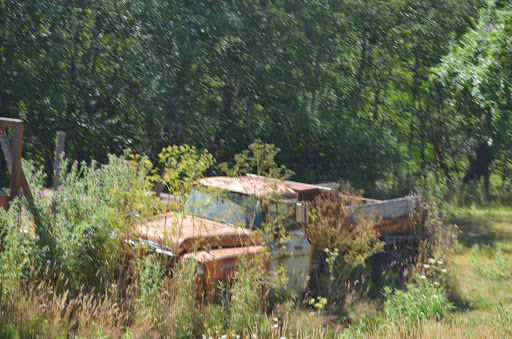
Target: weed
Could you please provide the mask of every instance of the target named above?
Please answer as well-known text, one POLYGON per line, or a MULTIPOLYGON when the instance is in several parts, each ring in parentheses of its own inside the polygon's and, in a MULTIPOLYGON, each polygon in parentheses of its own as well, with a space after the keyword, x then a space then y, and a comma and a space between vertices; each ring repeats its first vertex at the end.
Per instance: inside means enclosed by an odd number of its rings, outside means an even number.
POLYGON ((393 292, 389 287, 385 287, 384 295, 386 299, 385 304, 384 311, 389 321, 404 320, 413 325, 417 324, 419 320, 432 318, 439 320, 443 318, 453 309, 453 305, 448 301, 442 288, 439 283, 435 281, 431 281, 424 275, 417 274, 416 277, 416 282, 408 284, 406 291, 396 290, 393 292))
POLYGON ((356 224, 344 225, 347 215, 344 207, 351 202, 334 190, 315 198, 310 214, 310 220, 307 231, 313 242, 316 251, 314 256, 320 260, 320 266, 316 277, 317 293, 327 296, 329 302, 337 302, 343 305, 347 300, 349 293, 348 287, 363 286, 362 282, 369 276, 369 271, 366 265, 366 260, 374 254, 380 252, 384 247, 384 242, 380 241, 374 229, 375 222, 372 220, 360 218, 356 224))
POLYGON ((315 308, 318 315, 320 315, 320 312, 323 310, 327 303, 327 299, 322 297, 318 297, 315 301, 315 298, 310 299, 309 304, 315 308))
POLYGON ((27 277, 31 265, 39 253, 34 245, 35 239, 29 238, 29 232, 32 228, 28 215, 22 212, 22 202, 18 199, 14 199, 8 212, 0 208, 0 298, 9 296, 17 287, 20 281, 27 277))
POLYGON ((139 308, 145 311, 148 311, 154 309, 158 303, 163 286, 163 278, 164 269, 160 263, 156 260, 154 256, 150 255, 142 259, 137 259, 137 268, 139 276, 140 294, 137 301, 140 305, 139 308))
POLYGON ((492 250, 492 254, 485 251, 477 244, 473 245, 470 252, 470 258, 471 262, 475 267, 480 275, 485 278, 492 280, 504 280, 512 278, 512 261, 503 251, 503 243, 498 242, 495 249, 492 250), (487 260, 482 261, 482 257, 487 257, 487 260))

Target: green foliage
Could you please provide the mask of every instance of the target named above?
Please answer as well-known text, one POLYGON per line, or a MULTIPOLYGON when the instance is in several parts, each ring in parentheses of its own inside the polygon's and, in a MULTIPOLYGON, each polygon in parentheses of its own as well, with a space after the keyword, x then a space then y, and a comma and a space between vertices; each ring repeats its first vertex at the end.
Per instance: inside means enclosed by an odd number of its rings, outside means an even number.
POLYGON ((313 306, 316 310, 318 315, 320 315, 320 313, 322 310, 327 304, 327 298, 319 297, 315 301, 315 298, 310 299, 309 304, 309 305, 313 306))
MULTIPOLYGON (((43 3, 6 0, 0 3, 1 67, 0 116, 24 118, 26 123, 25 155, 44 165, 50 175, 55 131, 62 130, 68 132, 66 149, 71 157, 88 161, 93 158, 106 163, 108 153, 120 153, 128 147, 147 155, 155 162, 163 144, 188 144, 207 149, 221 162, 227 161, 257 138, 287 151, 278 155, 279 161, 295 172, 297 181, 318 182, 345 179, 373 194, 398 195, 424 183, 427 175, 444 178, 451 185, 458 182, 478 135, 465 133, 475 119, 449 119, 455 113, 449 101, 452 94, 432 79, 433 68, 471 25, 471 19, 482 5, 480 0, 431 2, 399 1, 371 1, 309 2, 291 5, 284 1, 265 3, 245 0, 234 3, 155 1, 149 3, 141 0, 116 2, 51 0, 43 3), (378 189, 383 185, 388 187, 384 193, 378 189)), ((509 173, 511 168, 503 154, 497 162, 496 172, 509 173)), ((496 40, 496 46, 506 46, 507 25, 496 40)), ((493 126, 506 125, 506 110, 493 126)), ((507 89, 495 91, 500 99, 507 98, 507 89)), ((492 55, 503 62, 505 48, 492 55)))
POLYGON ((393 322, 401 320, 404 320, 411 325, 416 325, 420 320, 432 318, 439 320, 447 316, 449 312, 453 309, 453 304, 448 301, 442 288, 438 281, 430 281, 425 275, 416 275, 416 283, 411 283, 407 285, 407 291, 396 290, 393 292, 389 287, 385 287, 384 295, 386 299, 384 309, 384 311, 389 320, 393 322))
POLYGON ((512 335, 512 309, 510 306, 508 307, 505 306, 502 300, 498 300, 498 306, 497 311, 498 315, 493 328, 497 329, 497 335, 504 337, 508 337, 512 335))
POLYGON ((234 177, 247 174, 253 174, 270 178, 279 179, 286 179, 293 175, 293 171, 289 170, 283 165, 278 165, 276 162, 276 155, 281 151, 273 144, 266 144, 258 140, 249 145, 247 150, 234 156, 235 163, 230 169, 227 163, 219 164, 219 169, 227 175, 234 177))
POLYGON ((162 175, 154 175, 154 181, 162 181, 166 186, 169 193, 175 195, 181 195, 184 200, 197 180, 203 177, 205 172, 213 165, 215 161, 212 155, 205 150, 199 151, 194 147, 187 145, 181 146, 173 145, 163 149, 159 155, 159 161, 164 167, 162 175))
POLYGON ((239 334, 244 330, 252 327, 260 316, 260 311, 265 302, 265 282, 264 278, 266 274, 262 266, 263 262, 255 263, 251 262, 246 256, 242 256, 235 281, 230 291, 229 309, 230 313, 230 328, 239 334))
MULTIPOLYGON (((344 225, 347 216, 343 206, 349 205, 348 199, 342 197, 336 189, 315 198, 309 213, 309 221, 307 230, 308 236, 312 238, 317 253, 315 256, 319 258, 326 271, 317 276, 320 291, 331 300, 335 300, 339 303, 343 304, 351 289, 357 284, 359 289, 369 274, 369 270, 365 261, 373 255, 382 251, 384 247, 384 242, 380 240, 374 229, 375 224, 374 220, 360 218, 356 224, 344 225)), ((356 195, 357 192, 349 191, 349 195, 356 195)))
POLYGON ((20 281, 28 277, 29 272, 31 265, 36 264, 39 252, 34 244, 35 240, 30 238, 29 233, 32 229, 30 216, 22 212, 22 202, 18 199, 14 199, 8 212, 0 208, 0 298, 9 297, 12 292, 16 289, 20 281))
POLYGON ((126 155, 121 157, 109 156, 109 163, 101 166, 94 160, 88 165, 83 161, 81 165, 76 161, 70 164, 65 158, 62 169, 62 185, 55 190, 50 198, 44 196, 42 187, 43 179, 40 171, 32 175, 33 169, 27 164, 31 188, 34 193, 34 205, 32 209, 38 217, 36 232, 38 240, 37 245, 45 253, 41 257, 41 261, 44 266, 61 269, 70 280, 72 287, 77 290, 84 285, 92 287, 90 283, 109 280, 117 269, 121 239, 130 229, 132 222, 130 215, 138 214, 145 219, 153 214, 156 201, 148 195, 151 186, 147 177, 150 167, 145 159, 126 161, 126 155))
MULTIPOLYGON (((509 161, 511 141, 510 134, 512 130, 511 119, 511 91, 512 65, 510 61, 510 45, 512 34, 510 23, 512 19, 512 8, 509 3, 502 4, 489 0, 481 11, 475 27, 467 32, 458 43, 453 45, 449 54, 443 57, 443 64, 437 68, 435 75, 439 80, 450 92, 450 103, 454 108, 454 116, 459 122, 468 137, 465 143, 476 150, 476 154, 469 154, 475 160, 470 165, 465 178, 465 182, 483 177, 488 191, 490 171, 500 175, 510 172, 510 165, 509 161)), ((504 175, 502 179, 502 185, 508 181, 504 175)))
POLYGON ((9 324, 2 326, 2 328, 0 330, 0 337, 6 339, 16 339, 20 336, 17 335, 17 331, 14 325, 10 324, 9 324))
POLYGON ((329 250, 329 248, 325 248, 324 251, 327 255, 327 257, 325 260, 328 266, 329 276, 329 278, 333 283, 335 279, 334 271, 334 267, 337 259, 339 255, 339 249, 335 247, 333 251, 329 250))
MULTIPOLYGON (((196 275, 197 263, 193 261, 187 261, 189 262, 184 262, 174 268, 173 274, 174 273, 172 290, 174 302, 176 318, 171 320, 176 329, 177 337, 182 338, 187 338, 197 336, 202 325, 201 320, 199 317, 199 309, 197 308, 196 301, 197 292, 196 288, 196 275)), ((159 311, 164 313, 160 317, 167 317, 167 314, 164 309, 159 311)))
POLYGON ((162 265, 158 262, 154 256, 148 255, 142 260, 138 258, 137 265, 137 269, 139 276, 140 290, 140 294, 137 302, 140 303, 140 308, 144 311, 151 311, 158 304, 160 295, 163 288, 163 279, 164 269, 162 265))
POLYGON ((446 261, 451 260, 454 253, 460 231, 457 225, 449 224, 445 221, 446 217, 446 212, 440 206, 440 201, 433 198, 427 201, 423 201, 421 207, 415 215, 411 215, 413 222, 412 228, 419 238, 425 239, 420 247, 420 256, 425 260, 428 258, 442 258, 446 261))
POLYGON ((495 280, 507 280, 512 278, 512 260, 503 251, 503 244, 499 241, 494 248, 488 248, 486 252, 484 248, 480 248, 478 244, 473 245, 471 248, 471 257, 470 255, 471 262, 476 268, 479 274, 486 279, 495 280))

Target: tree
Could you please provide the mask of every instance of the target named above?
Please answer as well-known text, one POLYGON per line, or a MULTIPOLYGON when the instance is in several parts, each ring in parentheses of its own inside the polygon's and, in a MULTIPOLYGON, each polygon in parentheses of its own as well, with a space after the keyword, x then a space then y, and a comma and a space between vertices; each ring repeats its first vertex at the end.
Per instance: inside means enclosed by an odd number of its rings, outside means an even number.
POLYGON ((510 47, 512 43, 512 6, 508 3, 501 5, 493 1, 488 1, 486 7, 481 10, 479 19, 476 27, 463 36, 460 42, 454 45, 450 53, 443 60, 443 64, 436 69, 437 79, 452 93, 451 103, 454 107, 452 119, 456 121, 460 129, 466 136, 469 141, 469 163, 463 179, 465 183, 483 178, 485 185, 488 189, 492 162, 509 156, 508 151, 512 145, 512 123, 511 119, 512 103, 512 60, 510 56, 510 47))

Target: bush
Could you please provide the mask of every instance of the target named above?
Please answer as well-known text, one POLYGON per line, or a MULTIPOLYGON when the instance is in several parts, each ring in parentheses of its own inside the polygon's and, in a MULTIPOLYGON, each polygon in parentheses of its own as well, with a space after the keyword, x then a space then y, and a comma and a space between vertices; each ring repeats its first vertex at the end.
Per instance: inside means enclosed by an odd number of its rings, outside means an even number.
MULTIPOLYGON (((151 165, 144 159, 128 159, 128 154, 120 157, 109 155, 109 163, 101 166, 93 160, 89 165, 75 161, 69 165, 69 161, 63 158, 62 177, 62 185, 55 189, 51 198, 46 198, 43 194, 42 179, 36 174, 30 175, 30 185, 34 194, 33 208, 31 209, 36 217, 36 232, 39 239, 37 243, 43 252, 42 262, 52 267, 59 267, 71 283, 70 288, 75 291, 84 288, 103 287, 101 281, 105 282, 111 280, 118 266, 123 235, 131 230, 131 215, 139 215, 143 218, 153 215, 156 202, 149 194, 151 186, 147 176, 151 165)), ((27 163, 28 173, 35 173, 34 168, 27 163)))
MULTIPOLYGON (((326 296, 333 301, 344 302, 344 298, 355 285, 362 283, 368 273, 366 269, 366 260, 374 254, 383 250, 385 244, 378 239, 379 235, 374 229, 375 221, 360 219, 357 224, 347 226, 342 224, 347 214, 342 207, 351 204, 349 200, 339 195, 339 191, 333 190, 315 198, 309 216, 310 220, 307 232, 312 239, 315 247, 315 257, 321 261, 319 274, 317 278, 318 292, 326 296)), ((358 194, 351 191, 349 195, 358 194)))
POLYGON ((9 296, 18 286, 23 279, 27 277, 31 265, 38 256, 39 253, 34 245, 35 240, 29 237, 29 231, 33 228, 31 224, 30 216, 22 212, 22 204, 19 199, 15 199, 11 204, 10 210, 6 212, 3 208, 0 208, 0 298, 9 296))
POLYGON ((453 307, 453 304, 448 301, 442 288, 438 282, 434 281, 433 282, 424 275, 417 274, 416 277, 416 283, 411 283, 407 285, 407 291, 396 290, 393 293, 389 287, 385 287, 384 295, 386 299, 385 304, 384 311, 389 320, 394 321, 400 321, 404 320, 413 325, 417 324, 420 320, 425 319, 434 318, 437 320, 444 318, 453 307))

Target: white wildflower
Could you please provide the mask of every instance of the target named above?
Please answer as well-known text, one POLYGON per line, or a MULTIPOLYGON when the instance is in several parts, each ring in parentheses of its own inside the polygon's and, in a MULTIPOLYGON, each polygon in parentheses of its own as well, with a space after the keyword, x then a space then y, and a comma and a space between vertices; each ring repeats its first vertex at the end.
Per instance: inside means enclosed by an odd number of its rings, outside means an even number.
POLYGON ((426 279, 426 276, 424 275, 420 275, 420 279, 426 279))
POLYGON ((431 258, 430 257, 429 262, 431 264, 433 264, 437 261, 435 259, 431 258))
POLYGON ((443 273, 447 273, 447 270, 445 269, 441 269, 442 274, 443 273))
POLYGON ((423 265, 425 269, 428 269, 430 266, 426 264, 423 265))

